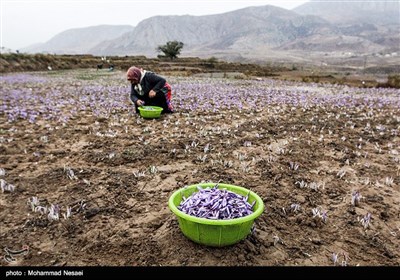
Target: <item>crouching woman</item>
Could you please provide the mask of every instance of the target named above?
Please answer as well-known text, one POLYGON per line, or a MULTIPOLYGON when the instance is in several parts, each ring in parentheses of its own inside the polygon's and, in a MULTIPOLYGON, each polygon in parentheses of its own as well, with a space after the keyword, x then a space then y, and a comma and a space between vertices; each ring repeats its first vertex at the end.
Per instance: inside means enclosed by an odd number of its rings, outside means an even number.
POLYGON ((138 107, 145 105, 152 106, 158 106, 163 108, 162 113, 173 113, 173 107, 171 101, 171 89, 170 85, 166 81, 166 79, 150 71, 143 70, 143 69, 133 66, 128 69, 127 74, 127 80, 131 83, 131 87, 130 100, 134 103, 135 107, 137 113, 139 113, 138 107))

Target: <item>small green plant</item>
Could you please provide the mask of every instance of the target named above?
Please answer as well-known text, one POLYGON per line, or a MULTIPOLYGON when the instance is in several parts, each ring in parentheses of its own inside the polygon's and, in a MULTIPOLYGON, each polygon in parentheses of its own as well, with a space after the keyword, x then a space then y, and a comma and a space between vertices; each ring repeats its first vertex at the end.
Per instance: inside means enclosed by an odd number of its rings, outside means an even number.
POLYGON ((400 75, 389 75, 388 78, 387 84, 389 87, 396 88, 400 88, 400 75))
POLYGON ((207 62, 212 63, 217 63, 218 61, 219 60, 215 57, 213 56, 209 58, 208 57, 207 62))

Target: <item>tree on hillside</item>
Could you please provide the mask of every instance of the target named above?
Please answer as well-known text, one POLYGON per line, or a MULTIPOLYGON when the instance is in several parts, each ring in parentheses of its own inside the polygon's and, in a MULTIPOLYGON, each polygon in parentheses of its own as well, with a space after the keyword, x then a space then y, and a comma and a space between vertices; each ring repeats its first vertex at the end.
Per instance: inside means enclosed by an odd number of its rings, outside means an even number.
POLYGON ((169 57, 172 60, 178 57, 176 56, 180 54, 180 52, 184 45, 184 43, 180 42, 176 41, 170 41, 163 45, 158 46, 156 50, 159 51, 163 52, 165 57, 169 57))

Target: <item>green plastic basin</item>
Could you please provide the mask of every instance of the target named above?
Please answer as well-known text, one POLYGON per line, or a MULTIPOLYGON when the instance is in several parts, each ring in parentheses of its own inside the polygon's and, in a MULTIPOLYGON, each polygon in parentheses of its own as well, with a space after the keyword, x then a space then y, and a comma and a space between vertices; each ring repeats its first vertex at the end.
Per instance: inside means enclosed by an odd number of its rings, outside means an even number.
POLYGON ((163 109, 162 107, 154 106, 140 106, 138 108, 140 115, 144 118, 159 118, 163 109))
POLYGON ((181 211, 177 208, 180 204, 183 196, 187 198, 198 191, 197 186, 200 186, 201 188, 214 187, 217 183, 200 183, 182 188, 174 192, 170 197, 168 203, 169 208, 177 217, 181 231, 189 239, 197 243, 209 246, 219 247, 232 245, 244 239, 251 231, 255 219, 261 215, 264 209, 264 204, 261 198, 255 193, 243 187, 227 184, 220 183, 218 186, 219 189, 226 189, 240 195, 245 196, 249 193, 248 201, 251 205, 252 201, 256 201, 253 207, 253 213, 247 216, 226 220, 214 220, 192 216, 181 211))

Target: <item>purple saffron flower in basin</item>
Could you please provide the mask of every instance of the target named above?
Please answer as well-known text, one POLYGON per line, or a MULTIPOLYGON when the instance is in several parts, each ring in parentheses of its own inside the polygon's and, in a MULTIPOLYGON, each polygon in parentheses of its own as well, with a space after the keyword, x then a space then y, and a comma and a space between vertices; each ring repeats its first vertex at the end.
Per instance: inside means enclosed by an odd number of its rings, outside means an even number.
POLYGON ((255 201, 251 204, 247 202, 248 195, 245 197, 225 189, 219 189, 217 185, 211 188, 206 188, 204 189, 199 186, 196 187, 199 191, 194 193, 188 198, 183 200, 177 208, 186 214, 209 219, 233 219, 249 215, 253 213, 252 209, 255 201))

